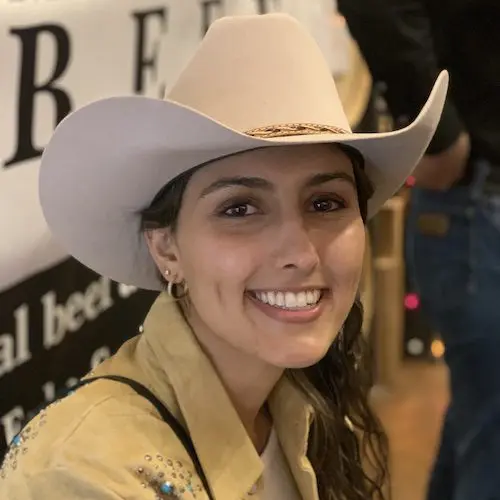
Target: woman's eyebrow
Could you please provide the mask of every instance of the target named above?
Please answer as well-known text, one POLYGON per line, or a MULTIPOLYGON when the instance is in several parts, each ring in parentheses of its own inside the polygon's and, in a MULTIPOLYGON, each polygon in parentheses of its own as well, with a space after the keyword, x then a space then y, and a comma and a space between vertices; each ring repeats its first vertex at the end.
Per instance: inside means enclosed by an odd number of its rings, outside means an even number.
POLYGON ((313 175, 306 183, 306 187, 313 187, 335 180, 343 180, 349 182, 354 187, 356 187, 356 183, 355 178, 351 175, 344 172, 328 173, 324 172, 326 173, 321 173, 313 175))
MULTIPOLYGON (((270 191, 274 190, 274 185, 269 181, 260 177, 235 176, 231 177, 223 177, 213 182, 202 191, 200 195, 200 199, 218 190, 230 187, 239 186, 256 189, 260 189, 270 191)), ((320 173, 314 175, 306 181, 305 186, 308 187, 313 187, 335 180, 344 180, 356 187, 356 182, 353 176, 347 173, 341 172, 334 173, 320 173)))
POLYGON ((215 191, 229 187, 238 186, 268 190, 270 191, 274 189, 273 184, 268 180, 258 177, 250 177, 237 176, 233 177, 225 177, 217 180, 212 183, 203 190, 200 195, 200 199, 215 191))

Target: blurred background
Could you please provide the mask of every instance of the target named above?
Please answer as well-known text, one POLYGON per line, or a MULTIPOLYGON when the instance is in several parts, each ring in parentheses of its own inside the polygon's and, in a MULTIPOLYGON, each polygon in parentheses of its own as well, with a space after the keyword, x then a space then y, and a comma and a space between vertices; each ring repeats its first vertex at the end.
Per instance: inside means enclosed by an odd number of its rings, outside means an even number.
MULTIPOLYGON (((283 11, 292 14, 308 27, 324 51, 353 129, 361 131, 388 130, 394 127, 385 102, 383 85, 373 79, 334 1, 322 0, 0 0, 0 271, 0 455, 19 429, 22 421, 39 403, 52 400, 58 392, 107 357, 127 338, 136 335, 155 294, 114 283, 91 272, 69 257, 49 233, 38 204, 37 181, 40 156, 55 126, 69 112, 95 99, 118 94, 138 94, 155 97, 162 96, 196 47, 211 22, 222 15, 283 11)), ((364 330, 375 359, 373 402, 387 428, 391 440, 392 486, 396 500, 422 500, 447 400, 447 371, 441 360, 445 351, 438 332, 431 329, 420 308, 420 297, 406 279, 404 253, 404 226, 414 180, 410 178, 400 192, 388 202, 369 227, 369 243, 361 292, 366 311, 364 330)))

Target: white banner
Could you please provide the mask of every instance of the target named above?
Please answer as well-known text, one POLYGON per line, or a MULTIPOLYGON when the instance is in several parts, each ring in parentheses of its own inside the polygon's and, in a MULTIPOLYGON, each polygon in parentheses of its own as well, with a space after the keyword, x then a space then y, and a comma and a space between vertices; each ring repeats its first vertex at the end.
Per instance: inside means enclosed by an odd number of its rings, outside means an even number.
POLYGON ((40 155, 58 121, 69 112, 97 99, 114 95, 140 94, 150 96, 161 96, 178 74, 196 48, 209 24, 219 17, 227 15, 284 11, 295 16, 306 25, 320 45, 329 61, 333 74, 346 72, 348 58, 347 33, 334 22, 334 1, 328 0, 0 0, 0 291, 66 258, 66 253, 51 237, 40 210, 37 191, 37 181, 40 155))

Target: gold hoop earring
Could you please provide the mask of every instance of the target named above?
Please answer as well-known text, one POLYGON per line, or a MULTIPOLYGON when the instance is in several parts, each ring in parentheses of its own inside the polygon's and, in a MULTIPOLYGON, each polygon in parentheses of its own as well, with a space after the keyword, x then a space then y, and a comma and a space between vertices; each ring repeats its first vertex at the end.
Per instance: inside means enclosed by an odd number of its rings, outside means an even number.
POLYGON ((187 284, 184 279, 181 283, 175 283, 173 280, 168 282, 167 287, 167 294, 172 297, 176 299, 181 299, 185 298, 188 294, 188 288, 187 284), (177 286, 180 286, 178 285, 182 285, 182 293, 179 294, 178 291, 177 286))
POLYGON ((167 268, 164 272, 164 275, 167 281, 167 293, 169 296, 173 296, 173 287, 174 283, 173 280, 169 280, 168 278, 170 277, 172 273, 170 269, 167 268))
POLYGON ((172 288, 171 286, 172 292, 172 296, 177 299, 182 299, 188 296, 188 286, 185 280, 184 280, 180 283, 173 283, 172 288), (182 287, 182 292, 181 290, 179 294, 179 288, 182 287), (173 285, 176 285, 175 290, 173 285))

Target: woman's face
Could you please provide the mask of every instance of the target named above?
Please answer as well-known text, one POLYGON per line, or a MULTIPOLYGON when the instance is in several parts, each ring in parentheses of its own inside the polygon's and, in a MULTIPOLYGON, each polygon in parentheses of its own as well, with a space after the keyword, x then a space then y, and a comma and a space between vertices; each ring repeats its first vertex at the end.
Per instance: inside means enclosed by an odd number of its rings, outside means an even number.
POLYGON ((365 241, 365 230, 360 214, 351 161, 341 150, 323 145, 302 146, 278 147, 256 150, 217 161, 197 171, 191 178, 185 191, 175 235, 161 235, 162 242, 168 249, 155 252, 156 245, 152 244, 153 256, 163 271, 168 268, 188 285, 191 304, 199 324, 236 349, 282 369, 311 366, 323 357, 340 330, 355 300, 361 273, 365 241), (162 261, 158 254, 169 257, 169 262, 162 261))

